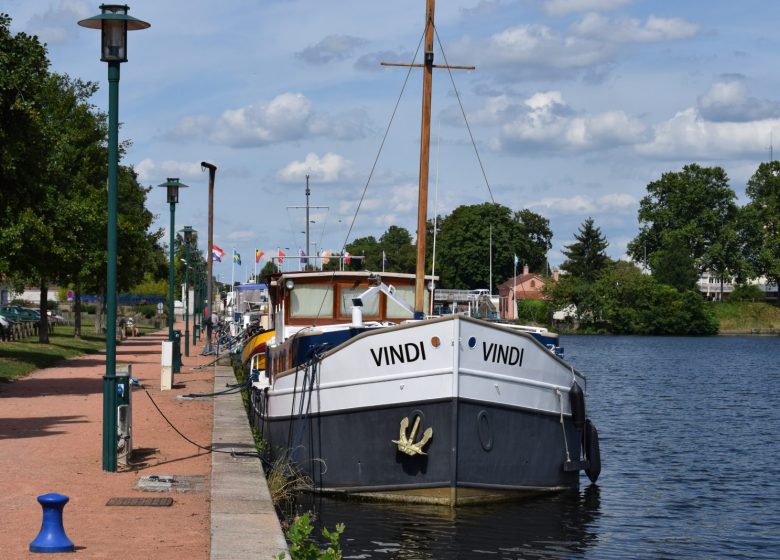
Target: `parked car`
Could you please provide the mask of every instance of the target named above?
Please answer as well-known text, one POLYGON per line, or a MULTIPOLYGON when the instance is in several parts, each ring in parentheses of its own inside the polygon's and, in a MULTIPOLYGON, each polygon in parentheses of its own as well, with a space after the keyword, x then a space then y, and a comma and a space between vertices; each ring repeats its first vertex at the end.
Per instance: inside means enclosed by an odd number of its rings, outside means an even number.
POLYGON ((0 314, 15 321, 40 321, 40 315, 37 311, 17 305, 8 305, 6 306, 0 306, 0 314))

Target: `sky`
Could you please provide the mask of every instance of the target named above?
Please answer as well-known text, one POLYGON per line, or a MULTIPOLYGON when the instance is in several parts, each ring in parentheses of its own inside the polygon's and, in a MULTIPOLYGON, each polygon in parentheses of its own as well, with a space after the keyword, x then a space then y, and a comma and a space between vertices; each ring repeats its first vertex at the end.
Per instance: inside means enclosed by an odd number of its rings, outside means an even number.
MULTIPOLYGON (((428 215, 446 215, 459 206, 493 201, 516 210, 527 208, 549 219, 554 236, 549 262, 558 265, 582 223, 591 216, 609 242, 608 255, 620 259, 638 230, 637 209, 649 183, 690 163, 724 167, 741 204, 745 202, 745 183, 780 141, 779 3, 762 0, 439 0, 436 7, 435 63, 476 66, 476 70, 434 70, 428 215)), ((228 254, 214 269, 223 281, 244 280, 253 272, 255 248, 273 256, 279 247, 294 255, 305 247, 305 210, 305 177, 310 176, 311 210, 309 251, 339 251, 346 241, 370 235, 378 237, 394 224, 416 233, 422 71, 402 68, 380 66, 380 61, 411 63, 424 32, 425 0, 318 0, 130 0, 130 15, 151 23, 151 28, 128 33, 128 62, 121 65, 119 139, 133 142, 122 163, 134 166, 142 184, 155 186, 174 176, 186 184, 176 210, 176 229, 189 224, 200 232, 200 247, 205 250, 208 218, 208 173, 201 170, 201 160, 217 165, 214 207, 214 242, 228 254), (232 268, 229 257, 233 248, 241 254, 243 266, 232 268)), ((36 34, 48 45, 51 70, 98 83, 101 89, 91 101, 107 112, 107 65, 99 60, 100 32, 77 26, 76 21, 99 13, 99 3, 79 0, 0 0, 0 11, 12 15, 12 31, 36 34)), ((153 189, 147 202, 159 228, 170 227, 164 189, 153 189)))

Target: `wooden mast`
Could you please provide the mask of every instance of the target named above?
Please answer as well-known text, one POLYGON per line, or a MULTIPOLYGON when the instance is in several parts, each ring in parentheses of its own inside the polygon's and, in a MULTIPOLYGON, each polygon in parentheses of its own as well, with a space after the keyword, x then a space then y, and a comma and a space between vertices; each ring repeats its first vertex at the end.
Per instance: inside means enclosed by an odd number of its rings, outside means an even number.
POLYGON ((423 75, 420 162, 418 199, 417 242, 415 283, 415 318, 422 318, 424 314, 425 273, 428 188, 430 140, 432 73, 433 68, 463 69, 474 70, 475 66, 451 66, 434 64, 434 22, 435 0, 426 0, 426 21, 424 51, 424 64, 380 63, 385 66, 402 66, 423 67, 423 75))
POLYGON ((421 134, 419 184, 418 201, 416 271, 415 282, 415 318, 421 318, 424 313, 424 304, 426 248, 427 207, 428 199, 428 186, 430 142, 431 98, 433 62, 434 19, 435 0, 426 0, 426 21, 422 101, 421 134))

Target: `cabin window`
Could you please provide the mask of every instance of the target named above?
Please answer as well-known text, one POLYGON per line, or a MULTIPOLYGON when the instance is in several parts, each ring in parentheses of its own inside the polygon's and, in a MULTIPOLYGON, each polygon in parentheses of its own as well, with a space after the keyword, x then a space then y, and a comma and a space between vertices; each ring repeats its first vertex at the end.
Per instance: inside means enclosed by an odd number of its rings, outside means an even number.
MULTIPOLYGON (((342 317, 351 317, 353 307, 352 300, 368 289, 363 287, 353 288, 342 287, 339 291, 340 297, 339 315, 342 317)), ((379 317, 379 308, 380 294, 376 292, 373 296, 363 299, 363 317, 379 317)))
MULTIPOLYGON (((415 286, 395 286, 395 297, 403 301, 407 302, 409 306, 413 308, 415 303, 415 286)), ((409 312, 390 298, 388 296, 387 301, 387 317, 394 318, 413 318, 413 314, 409 312)), ((429 308, 429 292, 426 290, 424 294, 424 304, 423 306, 426 313, 429 308)))
POLYGON ((299 284, 290 292, 290 316, 296 318, 303 317, 308 318, 327 317, 331 317, 333 312, 333 292, 330 286, 314 285, 308 286, 303 284, 299 284))

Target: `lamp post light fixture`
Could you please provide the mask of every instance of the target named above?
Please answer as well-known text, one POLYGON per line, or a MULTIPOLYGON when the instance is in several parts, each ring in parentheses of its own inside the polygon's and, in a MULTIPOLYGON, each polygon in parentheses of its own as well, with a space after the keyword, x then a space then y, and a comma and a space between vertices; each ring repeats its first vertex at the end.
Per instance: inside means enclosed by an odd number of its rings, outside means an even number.
POLYGON ((106 372, 103 385, 103 437, 102 456, 103 470, 107 472, 117 472, 117 392, 116 367, 117 266, 118 160, 118 88, 120 77, 120 64, 127 61, 127 31, 145 29, 151 24, 127 15, 129 9, 127 5, 104 4, 100 6, 101 14, 78 21, 79 25, 88 28, 101 30, 101 61, 108 62, 109 100, 108 123, 108 178, 107 229, 107 277, 106 294, 107 319, 106 342, 106 372))
POLYGON ((174 341, 174 266, 175 240, 175 206, 179 200, 179 189, 189 187, 182 183, 181 184, 178 178, 167 178, 166 182, 157 186, 167 188, 167 201, 170 206, 170 220, 169 273, 169 289, 168 302, 169 306, 168 329, 168 341, 174 341))
POLYGON ((189 298, 190 254, 190 249, 193 239, 193 234, 197 232, 190 226, 184 226, 182 230, 185 246, 185 257, 186 261, 185 272, 185 298, 184 303, 185 343, 185 356, 189 358, 189 298))

